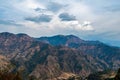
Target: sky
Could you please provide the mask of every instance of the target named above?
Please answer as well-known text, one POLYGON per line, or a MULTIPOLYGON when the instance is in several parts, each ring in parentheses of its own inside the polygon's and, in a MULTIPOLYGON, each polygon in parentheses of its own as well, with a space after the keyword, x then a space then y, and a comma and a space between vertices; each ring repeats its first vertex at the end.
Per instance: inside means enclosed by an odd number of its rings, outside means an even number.
POLYGON ((9 32, 17 34, 18 33, 25 33, 33 37, 50 36, 61 34, 62 35, 70 35, 72 34, 77 36, 81 38, 81 39, 90 40, 98 40, 113 46, 118 46, 120 47, 120 21, 120 0, 0 0, 0 32, 9 32))

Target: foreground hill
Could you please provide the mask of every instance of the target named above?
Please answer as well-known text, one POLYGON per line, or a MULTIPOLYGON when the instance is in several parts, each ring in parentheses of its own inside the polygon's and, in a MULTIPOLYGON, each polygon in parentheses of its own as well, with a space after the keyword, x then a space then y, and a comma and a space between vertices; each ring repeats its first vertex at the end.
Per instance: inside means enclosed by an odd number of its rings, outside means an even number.
POLYGON ((98 72, 93 73, 89 75, 86 79, 89 80, 120 80, 120 67, 117 71, 113 70, 115 71, 111 70, 109 70, 98 72))
POLYGON ((5 57, 1 55, 0 56, 0 73, 3 74, 7 72, 10 72, 11 71, 13 67, 9 60, 5 57))
MULTIPOLYGON (((109 46, 104 44, 100 42, 95 42, 91 41, 91 43, 87 41, 82 40, 77 37, 73 36, 68 37, 66 41, 66 38, 65 41, 61 42, 59 41, 62 41, 61 38, 57 39, 53 39, 59 43, 57 46, 49 43, 42 42, 39 40, 31 37, 25 34, 15 34, 4 32, 5 33, 0 33, 0 53, 8 58, 12 63, 12 64, 16 65, 16 67, 15 71, 22 72, 20 73, 25 74, 21 76, 25 79, 29 79, 29 78, 33 79, 44 80, 50 79, 48 80, 57 80, 75 76, 79 76, 84 78, 85 77, 91 73, 94 72, 100 71, 111 68, 118 68, 119 66, 119 48, 109 46), (77 47, 69 46, 69 44, 74 43, 80 45, 80 44, 82 45, 77 47), (105 58, 101 58, 97 55, 101 55, 101 56, 106 55, 106 57, 105 58), (107 57, 109 57, 112 59, 108 59, 111 61, 106 61, 107 57), (67 42, 69 42, 70 43, 66 45, 65 42, 67 42), (116 65, 114 66, 113 67, 113 62, 116 65), (96 55, 91 54, 93 53, 96 54, 96 55), (106 49, 108 49, 107 53, 106 50, 106 49), (111 49, 113 50, 111 53, 111 49), (75 37, 74 38, 74 39, 71 38, 75 37), (60 44, 62 43, 63 45, 60 44), (109 55, 112 54, 111 56, 109 55)), ((67 37, 65 36, 63 37, 65 38, 67 37)))
POLYGON ((20 74, 16 72, 14 72, 15 66, 4 56, 0 55, 0 80, 22 80, 22 78, 20 74))

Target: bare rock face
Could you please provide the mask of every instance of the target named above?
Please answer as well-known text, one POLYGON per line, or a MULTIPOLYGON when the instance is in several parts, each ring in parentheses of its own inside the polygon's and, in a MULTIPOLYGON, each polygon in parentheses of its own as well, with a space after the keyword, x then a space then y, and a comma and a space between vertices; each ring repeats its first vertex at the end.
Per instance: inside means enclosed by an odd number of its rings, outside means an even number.
POLYGON ((0 73, 4 73, 9 72, 11 71, 13 66, 12 65, 8 59, 7 61, 7 58, 1 55, 0 56, 0 73))
POLYGON ((13 73, 13 71, 15 67, 16 66, 13 66, 9 60, 4 56, 0 55, 0 80, 22 80, 22 78, 19 73, 13 73))

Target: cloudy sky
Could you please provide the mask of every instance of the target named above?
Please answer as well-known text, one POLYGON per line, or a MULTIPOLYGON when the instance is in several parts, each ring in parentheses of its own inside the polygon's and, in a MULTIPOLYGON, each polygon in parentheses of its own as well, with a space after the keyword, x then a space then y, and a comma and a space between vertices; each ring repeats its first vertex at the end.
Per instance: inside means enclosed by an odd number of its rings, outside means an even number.
POLYGON ((31 36, 36 37, 45 36, 49 36, 61 34, 66 35, 72 34, 77 36, 83 39, 88 40, 98 40, 111 45, 116 46, 120 46, 120 20, 120 0, 0 0, 0 32, 4 32, 21 33, 25 33, 31 36))

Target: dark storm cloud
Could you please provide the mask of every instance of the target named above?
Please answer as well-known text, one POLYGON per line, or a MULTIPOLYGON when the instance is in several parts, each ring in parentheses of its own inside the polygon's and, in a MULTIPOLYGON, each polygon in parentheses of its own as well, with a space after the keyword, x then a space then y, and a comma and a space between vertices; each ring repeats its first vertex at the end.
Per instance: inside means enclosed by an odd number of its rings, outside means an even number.
POLYGON ((52 16, 51 15, 47 15, 43 14, 42 15, 34 17, 25 18, 25 20, 32 21, 37 23, 46 22, 50 22, 52 20, 52 16))
POLYGON ((71 21, 76 20, 75 16, 71 15, 70 15, 67 13, 61 13, 59 16, 59 18, 63 21, 71 21))

